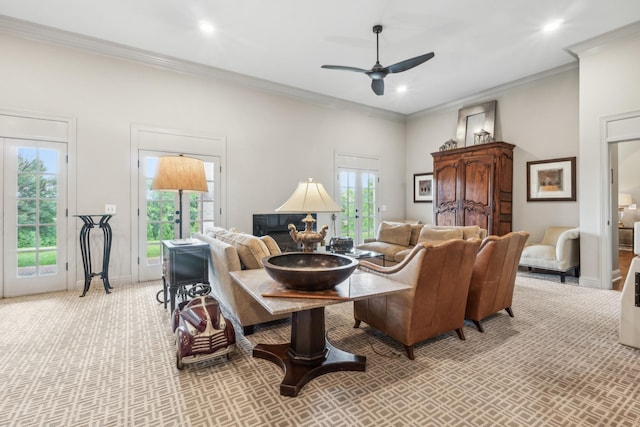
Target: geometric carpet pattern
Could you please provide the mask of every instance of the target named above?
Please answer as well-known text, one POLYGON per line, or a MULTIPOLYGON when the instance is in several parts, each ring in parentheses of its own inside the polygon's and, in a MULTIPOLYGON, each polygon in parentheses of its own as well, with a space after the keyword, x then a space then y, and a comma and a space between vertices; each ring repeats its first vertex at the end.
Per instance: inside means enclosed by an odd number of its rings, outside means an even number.
POLYGON ((406 359, 403 346, 364 324, 353 330, 352 303, 327 306, 325 319, 329 338, 336 347, 367 357, 366 372, 333 372, 311 380, 294 399, 278 394, 283 371, 273 363, 250 356, 254 344, 288 342, 290 327, 287 319, 257 328, 255 333, 245 338, 237 328, 237 347, 229 360, 224 357, 188 365, 180 371, 175 368, 175 348, 167 311, 154 299, 161 282, 117 284, 108 296, 97 281, 83 299, 78 292, 60 292, 0 300, 0 364, 2 376, 0 391, 0 426, 20 426, 442 426, 640 426, 640 350, 618 344, 619 292, 578 287, 569 276, 563 285, 557 276, 532 275, 520 272, 516 281, 512 319, 504 311, 483 321, 486 333, 480 333, 471 325, 465 325, 466 342, 459 340, 454 332, 415 345, 415 360, 406 359))

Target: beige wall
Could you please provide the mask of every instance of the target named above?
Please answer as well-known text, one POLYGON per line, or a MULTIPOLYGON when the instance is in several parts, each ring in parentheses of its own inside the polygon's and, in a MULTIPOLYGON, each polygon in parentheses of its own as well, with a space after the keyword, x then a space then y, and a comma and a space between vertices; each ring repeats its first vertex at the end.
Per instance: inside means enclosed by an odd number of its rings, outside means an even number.
POLYGON ((608 150, 603 140, 603 124, 607 117, 623 114, 640 110, 640 57, 640 24, 636 24, 625 29, 623 38, 608 37, 600 43, 587 43, 574 49, 580 56, 580 176, 579 198, 580 206, 582 284, 595 287, 609 287, 610 266, 609 262, 611 250, 606 237, 611 234, 611 223, 618 218, 612 218, 608 193, 608 150))
POLYGON ((524 82, 440 109, 419 113, 404 120, 351 107, 326 106, 275 94, 228 81, 162 70, 144 65, 3 35, 0 39, 0 108, 12 111, 28 111, 74 118, 77 124, 75 160, 78 178, 69 191, 76 192, 77 206, 70 206, 71 212, 102 212, 105 202, 118 205, 118 216, 113 220, 114 252, 110 274, 114 278, 134 276, 130 263, 138 242, 131 237, 132 217, 131 187, 137 173, 131 169, 130 125, 134 123, 227 137, 227 180, 226 225, 250 230, 252 212, 269 212, 286 199, 298 180, 311 176, 326 183, 332 194, 334 151, 379 156, 382 160, 382 202, 387 208, 383 218, 416 218, 431 223, 431 204, 413 204, 413 173, 433 171, 431 154, 443 143, 456 135, 457 109, 495 98, 498 102, 495 137, 516 145, 514 171, 514 229, 530 230, 533 239, 540 238, 546 224, 581 226, 582 284, 602 288, 602 245, 606 201, 603 197, 607 169, 601 144, 601 118, 611 115, 640 110, 640 42, 636 34, 625 41, 608 42, 605 47, 581 53, 579 78, 577 68, 569 68, 541 79, 524 82), (526 202, 526 161, 578 156, 578 202, 526 202), (312 161, 305 161, 307 149, 312 161))
MULTIPOLYGON (((137 250, 137 239, 131 236, 133 213, 138 206, 132 206, 132 183, 137 179, 137 171, 131 169, 131 125, 136 124, 222 136, 227 139, 226 226, 251 231, 253 213, 271 212, 289 197, 298 181, 311 177, 324 183, 330 193, 334 193, 334 151, 379 156, 382 160, 382 197, 389 216, 403 217, 405 213, 405 119, 354 108, 319 105, 220 80, 164 70, 109 57, 3 35, 0 39, 0 109, 12 111, 25 111, 76 118, 77 127, 77 152, 73 153, 77 166, 77 182, 71 184, 71 191, 77 193, 77 206, 70 206, 70 213, 101 213, 106 203, 117 204, 118 215, 111 222, 114 234, 110 273, 111 279, 137 277, 130 262, 137 250)), ((76 265, 76 281, 81 277, 82 265, 76 265)))
MULTIPOLYGON (((433 171, 432 154, 448 139, 455 138, 458 118, 458 109, 493 99, 497 100, 495 132, 496 138, 517 145, 514 153, 513 230, 529 230, 532 240, 541 239, 546 225, 566 225, 577 226, 579 222, 578 202, 526 202, 526 165, 528 161, 578 156, 578 67, 569 67, 543 78, 532 79, 475 100, 438 111, 421 113, 413 116, 407 121, 407 181, 411 182, 414 173, 433 171)), ((432 203, 413 203, 413 189, 409 184, 407 196, 407 217, 423 220, 428 223, 432 222, 432 203)))

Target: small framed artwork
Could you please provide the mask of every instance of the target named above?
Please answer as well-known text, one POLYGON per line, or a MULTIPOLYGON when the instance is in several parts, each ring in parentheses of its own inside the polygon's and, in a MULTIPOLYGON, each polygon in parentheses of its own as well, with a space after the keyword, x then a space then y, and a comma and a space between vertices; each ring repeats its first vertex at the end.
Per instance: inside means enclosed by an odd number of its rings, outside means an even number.
POLYGON ((576 201, 576 157, 564 158, 536 161, 527 162, 527 201, 576 201))
POLYGON ((434 182, 433 177, 433 173, 419 173, 414 175, 414 203, 427 202, 433 202, 434 182))

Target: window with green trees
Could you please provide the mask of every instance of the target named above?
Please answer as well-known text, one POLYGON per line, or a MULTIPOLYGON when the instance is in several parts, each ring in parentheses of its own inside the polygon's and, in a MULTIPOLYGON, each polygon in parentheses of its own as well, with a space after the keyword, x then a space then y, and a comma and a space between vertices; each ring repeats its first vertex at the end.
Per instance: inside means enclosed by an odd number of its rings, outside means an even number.
POLYGON ((56 150, 30 147, 19 147, 18 152, 17 193, 17 227, 18 277, 52 274, 57 272, 56 248, 57 244, 57 233, 58 185, 57 181, 58 167, 58 154, 56 150))

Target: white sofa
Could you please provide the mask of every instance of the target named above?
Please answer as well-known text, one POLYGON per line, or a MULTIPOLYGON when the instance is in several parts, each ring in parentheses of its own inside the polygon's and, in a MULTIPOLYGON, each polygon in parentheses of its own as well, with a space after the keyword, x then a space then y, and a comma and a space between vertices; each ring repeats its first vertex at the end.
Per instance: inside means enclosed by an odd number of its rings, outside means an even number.
POLYGON ((536 269, 559 272, 561 279, 561 283, 565 282, 566 273, 573 269, 576 277, 579 277, 580 255, 580 242, 579 244, 580 233, 579 229, 574 227, 549 226, 546 230, 543 238, 541 242, 533 243, 528 242, 523 251, 520 260, 519 265, 528 268, 529 270, 536 269))
POLYGON ((262 268, 261 259, 272 254, 280 253, 278 246, 270 236, 257 237, 252 235, 231 231, 216 226, 203 233, 196 233, 194 237, 209 244, 211 257, 209 264, 209 278, 212 288, 211 294, 225 308, 225 312, 242 327, 244 336, 253 333, 254 325, 288 317, 288 314, 276 316, 272 315, 230 277, 229 272, 244 269, 262 268))

